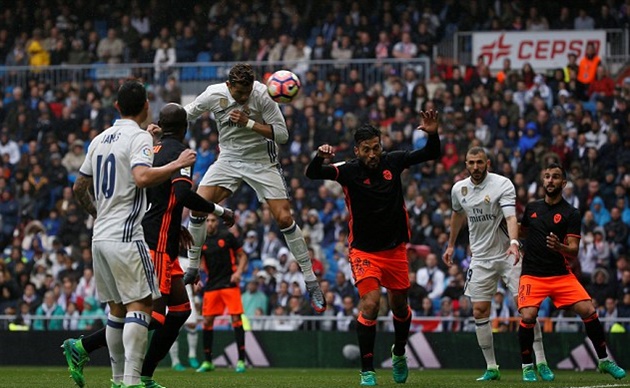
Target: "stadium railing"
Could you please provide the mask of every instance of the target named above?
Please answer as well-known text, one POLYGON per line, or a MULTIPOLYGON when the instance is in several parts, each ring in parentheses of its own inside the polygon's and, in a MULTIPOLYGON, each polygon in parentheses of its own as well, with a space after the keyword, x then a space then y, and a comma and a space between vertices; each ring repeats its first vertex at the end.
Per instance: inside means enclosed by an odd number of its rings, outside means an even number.
MULTIPOLYGON (((130 77, 141 78, 149 84, 160 84, 170 76, 177 78, 185 94, 197 94, 209 84, 226 80, 229 69, 237 62, 196 62, 192 63, 177 63, 166 71, 166 76, 158 74, 157 78, 153 64, 107 64, 99 63, 88 65, 64 65, 40 67, 22 66, 0 66, 0 78, 6 94, 14 86, 26 87, 29 81, 34 79, 55 86, 65 82, 81 83, 86 80, 96 81, 125 79, 130 77)), ((371 85, 381 82, 391 75, 401 76, 408 67, 415 70, 419 79, 427 81, 430 75, 430 58, 399 59, 389 58, 380 60, 368 59, 355 59, 346 61, 328 60, 313 60, 249 62, 255 69, 258 79, 262 79, 264 75, 281 69, 290 69, 305 81, 304 76, 308 70, 314 71, 318 79, 327 79, 334 74, 342 80, 351 79, 351 71, 358 71, 358 79, 367 85, 371 85)))

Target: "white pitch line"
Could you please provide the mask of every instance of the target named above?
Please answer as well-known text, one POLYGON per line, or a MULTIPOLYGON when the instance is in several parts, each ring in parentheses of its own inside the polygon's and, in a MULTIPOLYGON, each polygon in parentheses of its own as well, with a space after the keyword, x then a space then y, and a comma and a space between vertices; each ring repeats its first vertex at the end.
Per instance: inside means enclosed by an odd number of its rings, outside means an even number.
POLYGON ((553 388, 606 388, 625 387, 630 387, 630 384, 607 384, 603 385, 585 386, 580 386, 560 387, 550 387, 553 388))

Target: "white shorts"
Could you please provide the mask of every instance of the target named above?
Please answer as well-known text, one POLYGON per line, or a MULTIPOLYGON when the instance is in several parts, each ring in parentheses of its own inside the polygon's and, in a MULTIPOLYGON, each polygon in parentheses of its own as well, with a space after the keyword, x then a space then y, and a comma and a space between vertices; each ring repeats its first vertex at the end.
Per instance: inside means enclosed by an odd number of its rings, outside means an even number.
POLYGON ((518 290, 519 280, 522 267, 521 260, 515 267, 513 255, 502 259, 484 260, 472 259, 466 278, 465 295, 470 297, 472 302, 481 302, 485 301, 490 302, 497 291, 497 287, 500 280, 504 281, 513 296, 518 295, 518 290))
MULTIPOLYGON (((189 301, 190 301, 191 313, 189 317, 185 323, 186 325, 193 324, 197 324, 199 318, 199 314, 193 293, 193 286, 189 284, 185 286, 189 301)), ((185 273, 189 265, 189 258, 179 257, 179 262, 182 269, 185 273)))
POLYGON ((204 175, 198 186, 219 186, 229 190, 233 193, 238 189, 242 182, 246 183, 254 189, 260 202, 262 202, 267 199, 289 199, 288 192, 285 180, 283 176, 282 169, 278 163, 270 163, 248 162, 224 160, 220 158, 211 165, 204 175))
POLYGON ((112 302, 126 304, 141 300, 152 294, 154 300, 161 296, 157 283, 148 246, 142 240, 130 242, 104 241, 93 241, 92 246, 95 282, 101 302, 112 302))

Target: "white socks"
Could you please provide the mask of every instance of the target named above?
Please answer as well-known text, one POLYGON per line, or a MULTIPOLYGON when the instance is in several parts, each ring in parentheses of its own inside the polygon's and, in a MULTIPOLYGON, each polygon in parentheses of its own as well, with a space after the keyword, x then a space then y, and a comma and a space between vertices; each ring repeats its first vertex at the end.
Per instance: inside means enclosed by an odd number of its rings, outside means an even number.
POLYGON ((197 217, 191 216, 190 221, 188 227, 189 232, 193 238, 193 246, 188 249, 188 257, 191 261, 194 260, 199 260, 201 249, 206 238, 207 232, 207 227, 205 221, 207 217, 197 217))
POLYGON ((537 319, 534 329, 534 338, 533 347, 535 358, 537 364, 542 363, 547 363, 542 340, 542 332, 540 324, 537 319))
POLYGON ((317 280, 317 279, 312 269, 312 264, 308 256, 308 249, 301 230, 297 224, 294 222, 290 227, 280 230, 284 235, 286 241, 289 249, 296 259, 303 273, 305 281, 308 282, 317 280))
POLYGON ((115 384, 120 384, 123 378, 125 363, 125 350, 123 344, 123 330, 125 319, 114 316, 109 313, 106 329, 106 340, 109 353, 112 370, 112 378, 115 384))
POLYGON ((493 342, 493 336, 492 329, 489 318, 484 318, 482 319, 475 319, 476 334, 479 345, 482 351, 484 357, 487 364, 487 369, 494 369, 498 368, 495 357, 493 342))
POLYGON ((125 346, 124 354, 125 358, 124 377, 123 381, 125 385, 136 385, 140 384, 141 369, 144 360, 148 345, 148 327, 151 316, 141 311, 128 311, 125 318, 125 323, 122 336, 125 346))
POLYGON ((186 325, 185 329, 187 333, 187 339, 189 348, 189 352, 188 354, 189 358, 197 358, 198 335, 196 328, 190 328, 186 325))
POLYGON ((179 345, 177 339, 173 344, 169 351, 169 353, 171 360, 171 366, 173 367, 176 365, 181 363, 179 357, 179 345))

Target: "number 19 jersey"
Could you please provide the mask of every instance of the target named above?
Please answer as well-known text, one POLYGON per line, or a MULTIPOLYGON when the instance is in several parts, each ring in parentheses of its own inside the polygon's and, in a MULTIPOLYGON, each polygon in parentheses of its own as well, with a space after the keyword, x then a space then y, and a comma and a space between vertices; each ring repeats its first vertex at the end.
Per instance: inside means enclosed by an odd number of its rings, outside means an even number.
POLYGON ((81 174, 93 179, 94 194, 96 201, 97 216, 94 226, 93 241, 104 240, 126 242, 144 240, 143 231, 141 223, 146 210, 146 196, 144 190, 136 186, 132 173, 134 167, 140 165, 151 167, 153 162, 153 143, 152 136, 147 132, 139 127, 135 121, 124 119, 119 119, 109 128, 94 138, 89 147, 86 158, 80 169, 81 174))

